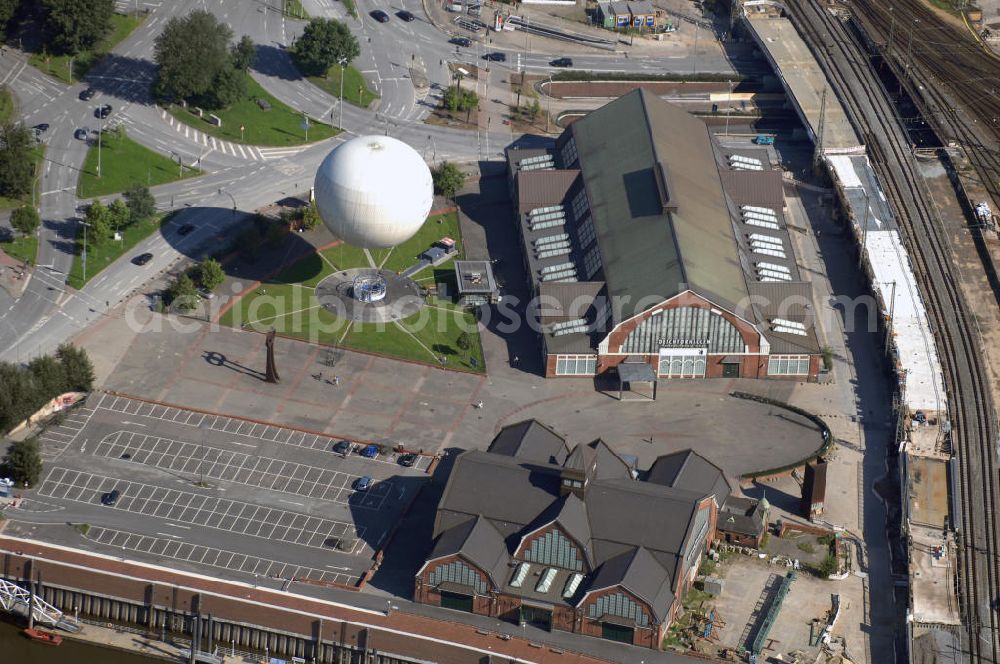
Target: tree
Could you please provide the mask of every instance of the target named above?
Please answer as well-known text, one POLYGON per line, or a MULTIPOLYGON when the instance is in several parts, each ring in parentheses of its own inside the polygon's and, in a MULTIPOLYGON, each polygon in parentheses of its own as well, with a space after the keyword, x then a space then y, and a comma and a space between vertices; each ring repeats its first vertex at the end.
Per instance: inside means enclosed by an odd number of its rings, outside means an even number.
POLYGON ((37 387, 39 392, 48 399, 65 392, 66 380, 66 375, 62 365, 53 355, 43 355, 35 358, 29 362, 27 368, 37 387))
POLYGON ((126 203, 123 199, 119 198, 113 201, 107 208, 109 226, 116 231, 124 229, 130 223, 130 211, 126 203))
POLYGON ((129 222, 133 224, 151 217, 155 212, 155 199, 147 186, 139 184, 134 184, 125 191, 124 195, 129 211, 129 222))
POLYGON ((316 227, 321 220, 316 204, 313 202, 304 209, 300 223, 303 229, 310 230, 316 227))
POLYGON ((7 25, 16 12, 20 3, 20 0, 0 0, 0 32, 6 30, 7 25))
POLYGON ((216 109, 228 107, 247 94, 247 74, 232 67, 226 67, 219 71, 216 77, 211 90, 200 98, 205 107, 216 109))
POLYGON ((467 351, 471 348, 472 344, 471 338, 467 331, 462 331, 456 340, 456 345, 462 350, 467 351))
POLYGON ((244 35, 236 45, 232 49, 231 55, 234 68, 244 72, 249 70, 254 64, 256 57, 256 46, 253 41, 248 35, 244 35))
POLYGON ((540 103, 538 99, 534 99, 528 107, 528 113, 532 121, 534 121, 540 113, 541 109, 540 103))
POLYGON ((114 0, 43 0, 43 6, 47 10, 46 25, 50 35, 49 42, 59 53, 76 54, 91 48, 108 33, 111 27, 111 19, 114 9, 114 0))
POLYGON ((209 258, 200 263, 197 270, 197 279, 202 288, 210 291, 213 290, 223 283, 225 276, 220 263, 216 259, 209 258))
POLYGON ((464 176, 457 166, 450 162, 445 161, 437 168, 432 171, 432 176, 435 193, 445 196, 451 200, 464 185, 464 176))
POLYGON ((229 45, 232 34, 231 28, 208 11, 197 10, 184 17, 171 18, 155 41, 154 59, 159 68, 159 75, 155 92, 164 96, 181 99, 204 95, 210 91, 221 70, 232 67, 229 45))
POLYGON ((96 201, 88 207, 84 222, 90 227, 86 229, 87 237, 87 242, 96 245, 100 245, 111 236, 111 230, 110 215, 107 207, 103 205, 100 201, 96 201))
POLYGON ((16 441, 9 446, 3 464, 8 475, 20 486, 34 486, 39 481, 42 471, 42 461, 37 440, 31 438, 21 441, 16 441))
POLYGON ((57 347, 56 356, 62 368, 64 376, 64 390, 86 392, 91 390, 95 379, 93 365, 84 349, 66 343, 57 347))
POLYGON ((32 133, 29 129, 20 124, 7 123, 0 128, 0 195, 12 198, 17 198, 31 191, 35 173, 35 165, 31 153, 35 144, 32 133))
POLYGON ((33 207, 27 205, 15 209, 11 214, 10 221, 13 228, 25 235, 29 235, 35 232, 40 224, 40 218, 37 210, 33 207))
POLYGON ((325 76, 328 70, 342 59, 349 63, 360 55, 360 47, 357 40, 346 25, 333 19, 313 18, 305 27, 300 37, 295 41, 290 50, 292 55, 300 69, 307 75, 325 76))
POLYGON ((199 299, 196 287, 192 279, 186 273, 180 275, 167 291, 167 299, 171 305, 179 311, 184 312, 194 309, 199 299))

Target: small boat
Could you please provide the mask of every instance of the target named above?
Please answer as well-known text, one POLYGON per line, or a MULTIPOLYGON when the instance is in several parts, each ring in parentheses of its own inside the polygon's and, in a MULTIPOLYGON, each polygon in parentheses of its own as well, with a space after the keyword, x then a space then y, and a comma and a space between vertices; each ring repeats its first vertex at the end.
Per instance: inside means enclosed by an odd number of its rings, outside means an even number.
POLYGON ((33 640, 53 645, 60 645, 63 640, 61 636, 45 631, 32 628, 26 628, 22 631, 25 635, 33 640))

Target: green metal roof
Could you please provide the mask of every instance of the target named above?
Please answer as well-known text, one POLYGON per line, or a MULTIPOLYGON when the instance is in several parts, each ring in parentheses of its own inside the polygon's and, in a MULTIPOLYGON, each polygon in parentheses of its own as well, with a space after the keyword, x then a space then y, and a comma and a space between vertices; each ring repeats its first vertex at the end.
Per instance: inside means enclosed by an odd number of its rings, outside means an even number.
POLYGON ((640 88, 594 111, 571 125, 597 236, 609 295, 615 303, 616 324, 689 288, 724 306, 733 306, 747 297, 747 286, 715 157, 715 147, 705 123, 679 108, 640 88))

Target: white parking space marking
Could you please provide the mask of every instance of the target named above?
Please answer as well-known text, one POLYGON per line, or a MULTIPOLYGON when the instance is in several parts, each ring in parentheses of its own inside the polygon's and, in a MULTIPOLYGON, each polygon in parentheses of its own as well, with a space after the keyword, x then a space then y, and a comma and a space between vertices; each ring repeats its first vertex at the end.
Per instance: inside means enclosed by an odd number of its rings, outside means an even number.
POLYGON ((108 492, 117 489, 120 493, 116 502, 107 508, 163 519, 255 537, 261 537, 297 545, 327 550, 338 548, 342 540, 352 545, 349 553, 360 553, 365 530, 344 522, 313 517, 306 522, 310 527, 294 527, 300 514, 275 508, 263 507, 228 499, 159 487, 141 483, 57 467, 52 469, 38 490, 37 495, 97 505, 108 492), (264 525, 270 525, 273 532, 279 525, 288 526, 277 539, 261 533, 264 525), (227 528, 221 522, 231 513, 236 514, 240 516, 227 528))
MULTIPOLYGON (((107 410, 168 421, 255 439, 313 449, 328 451, 339 441, 348 439, 308 433, 296 430, 224 416, 203 414, 198 422, 188 422, 190 411, 164 407, 128 398, 106 395, 97 406, 107 410), (250 431, 257 431, 256 435, 251 435, 250 431)), ((424 470, 429 466, 431 458, 419 455, 413 470, 424 470)), ((397 465, 394 457, 380 454, 377 458, 367 460, 374 463, 386 463, 397 465)))

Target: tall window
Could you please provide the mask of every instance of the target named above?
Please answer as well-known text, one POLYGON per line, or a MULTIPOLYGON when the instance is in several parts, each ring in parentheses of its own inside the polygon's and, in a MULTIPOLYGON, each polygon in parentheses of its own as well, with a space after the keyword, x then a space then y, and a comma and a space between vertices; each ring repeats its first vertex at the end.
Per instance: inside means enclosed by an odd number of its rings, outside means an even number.
POLYGON ((738 329, 724 317, 707 309, 695 307, 675 307, 656 312, 637 326, 622 343, 621 353, 650 354, 658 352, 660 348, 673 346, 680 347, 707 345, 709 353, 742 353, 746 351, 746 346, 738 329))
POLYGON ((429 583, 435 586, 445 581, 472 587, 478 594, 486 594, 487 586, 481 574, 458 559, 446 564, 438 565, 431 573, 429 577, 429 583))
POLYGON ((571 168, 578 158, 578 154, 577 147, 575 143, 575 139, 572 136, 564 145, 561 152, 561 157, 564 169, 571 168))
POLYGON ((597 359, 595 355, 557 355, 556 364, 556 375, 594 375, 596 372, 596 367, 597 359))
POLYGON ((670 378, 691 378, 704 377, 706 370, 706 361, 704 355, 700 355, 664 352, 659 355, 658 375, 670 378))
POLYGON ((768 362, 768 375, 780 376, 809 375, 810 356, 806 355, 770 355, 768 362))
POLYGON ((597 247, 595 246, 584 256, 584 272, 587 279, 589 279, 600 269, 602 265, 597 247))
POLYGON ((538 563, 548 566, 558 567, 579 572, 583 572, 583 563, 575 544, 557 528, 553 528, 548 532, 532 541, 529 549, 525 550, 524 557, 526 561, 538 563))
POLYGON ((573 218, 578 221, 582 219, 585 214, 589 209, 585 190, 581 188, 573 198, 571 207, 572 207, 573 218))
POLYGON ((578 243, 581 250, 585 249, 594 241, 596 234, 591 216, 588 214, 585 219, 579 221, 576 230, 578 243))

